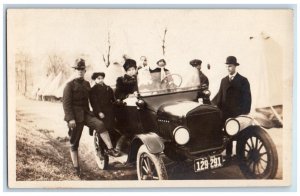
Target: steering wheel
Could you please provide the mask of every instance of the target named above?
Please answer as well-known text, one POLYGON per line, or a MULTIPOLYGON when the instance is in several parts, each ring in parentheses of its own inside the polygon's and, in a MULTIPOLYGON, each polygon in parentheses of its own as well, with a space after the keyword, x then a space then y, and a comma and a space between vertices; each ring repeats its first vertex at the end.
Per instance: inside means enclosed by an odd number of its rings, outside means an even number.
POLYGON ((166 86, 166 88, 173 88, 180 87, 182 83, 182 76, 178 74, 169 74, 165 76, 161 81, 160 85, 162 88, 165 84, 166 86))

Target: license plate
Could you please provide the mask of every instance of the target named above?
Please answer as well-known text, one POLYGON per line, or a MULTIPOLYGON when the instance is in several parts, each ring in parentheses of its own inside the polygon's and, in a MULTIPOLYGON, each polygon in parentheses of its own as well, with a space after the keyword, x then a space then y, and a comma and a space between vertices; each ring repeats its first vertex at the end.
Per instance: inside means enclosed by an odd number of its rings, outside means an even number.
POLYGON ((197 172, 205 171, 205 170, 218 168, 223 166, 223 164, 222 155, 214 155, 212 156, 202 157, 198 159, 194 160, 194 171, 197 172))

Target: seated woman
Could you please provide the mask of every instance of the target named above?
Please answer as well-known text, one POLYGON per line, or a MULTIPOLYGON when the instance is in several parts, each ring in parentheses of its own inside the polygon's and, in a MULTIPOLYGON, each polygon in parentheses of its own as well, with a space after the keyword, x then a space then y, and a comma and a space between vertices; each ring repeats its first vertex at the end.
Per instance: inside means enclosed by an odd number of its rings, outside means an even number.
POLYGON ((132 59, 126 59, 126 60, 123 66, 126 72, 126 74, 122 77, 118 77, 116 83, 116 88, 115 95, 116 99, 121 101, 125 99, 131 94, 137 94, 137 75, 136 77, 137 72, 137 68, 136 61, 132 59))
POLYGON ((136 105, 135 105, 137 93, 137 68, 136 61, 132 59, 126 59, 126 60, 123 66, 126 72, 126 74, 122 77, 117 78, 116 85, 115 96, 118 104, 116 108, 116 113, 115 111, 117 122, 117 128, 127 137, 131 137, 138 129, 136 121, 138 117, 138 113, 136 105))

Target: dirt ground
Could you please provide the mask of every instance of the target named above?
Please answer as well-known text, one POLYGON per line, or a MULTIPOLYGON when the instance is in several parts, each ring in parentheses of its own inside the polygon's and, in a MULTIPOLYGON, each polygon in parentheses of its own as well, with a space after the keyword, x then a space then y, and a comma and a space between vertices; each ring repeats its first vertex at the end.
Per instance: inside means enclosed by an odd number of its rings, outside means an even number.
MULTIPOLYGON (((63 111, 61 103, 46 102, 30 100, 21 97, 17 97, 17 138, 8 138, 16 142, 17 149, 16 156, 17 160, 16 167, 17 181, 39 181, 82 180, 136 180, 137 178, 135 166, 126 166, 122 164, 111 161, 108 170, 104 171, 99 169, 94 158, 93 147, 93 138, 88 134, 88 130, 85 126, 81 140, 79 152, 82 174, 81 179, 73 173, 71 160, 69 152, 69 147, 66 124, 63 120, 63 111)), ((200 173, 195 173, 189 169, 180 165, 175 165, 168 167, 168 175, 171 180, 190 179, 245 179, 236 164, 234 162, 227 167, 206 172, 200 173)), ((282 129, 273 129, 268 131, 276 145, 279 157, 279 166, 276 179, 282 179, 282 129)))

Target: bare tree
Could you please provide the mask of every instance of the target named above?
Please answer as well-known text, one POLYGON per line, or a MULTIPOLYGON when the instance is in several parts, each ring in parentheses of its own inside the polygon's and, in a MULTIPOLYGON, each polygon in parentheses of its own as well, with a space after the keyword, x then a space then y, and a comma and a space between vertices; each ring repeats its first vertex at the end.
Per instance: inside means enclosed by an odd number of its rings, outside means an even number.
POLYGON ((15 54, 15 61, 16 73, 16 77, 17 91, 24 95, 27 93, 29 85, 33 85, 31 75, 31 68, 32 60, 29 54, 26 53, 22 51, 20 51, 15 54))
POLYGON ((110 63, 110 55, 111 47, 110 36, 110 32, 108 32, 108 37, 107 41, 108 45, 108 50, 106 56, 106 58, 104 54, 102 55, 104 63, 105 63, 106 67, 109 67, 110 63))
POLYGON ((68 70, 67 65, 64 60, 62 56, 55 54, 51 54, 53 55, 48 55, 48 63, 46 69, 46 74, 49 75, 51 74, 58 75, 61 71, 64 76, 69 75, 69 68, 68 70))
POLYGON ((166 44, 166 39, 167 27, 165 27, 162 41, 162 46, 163 56, 165 56, 165 51, 166 53, 165 48, 166 50, 165 42, 166 44))

